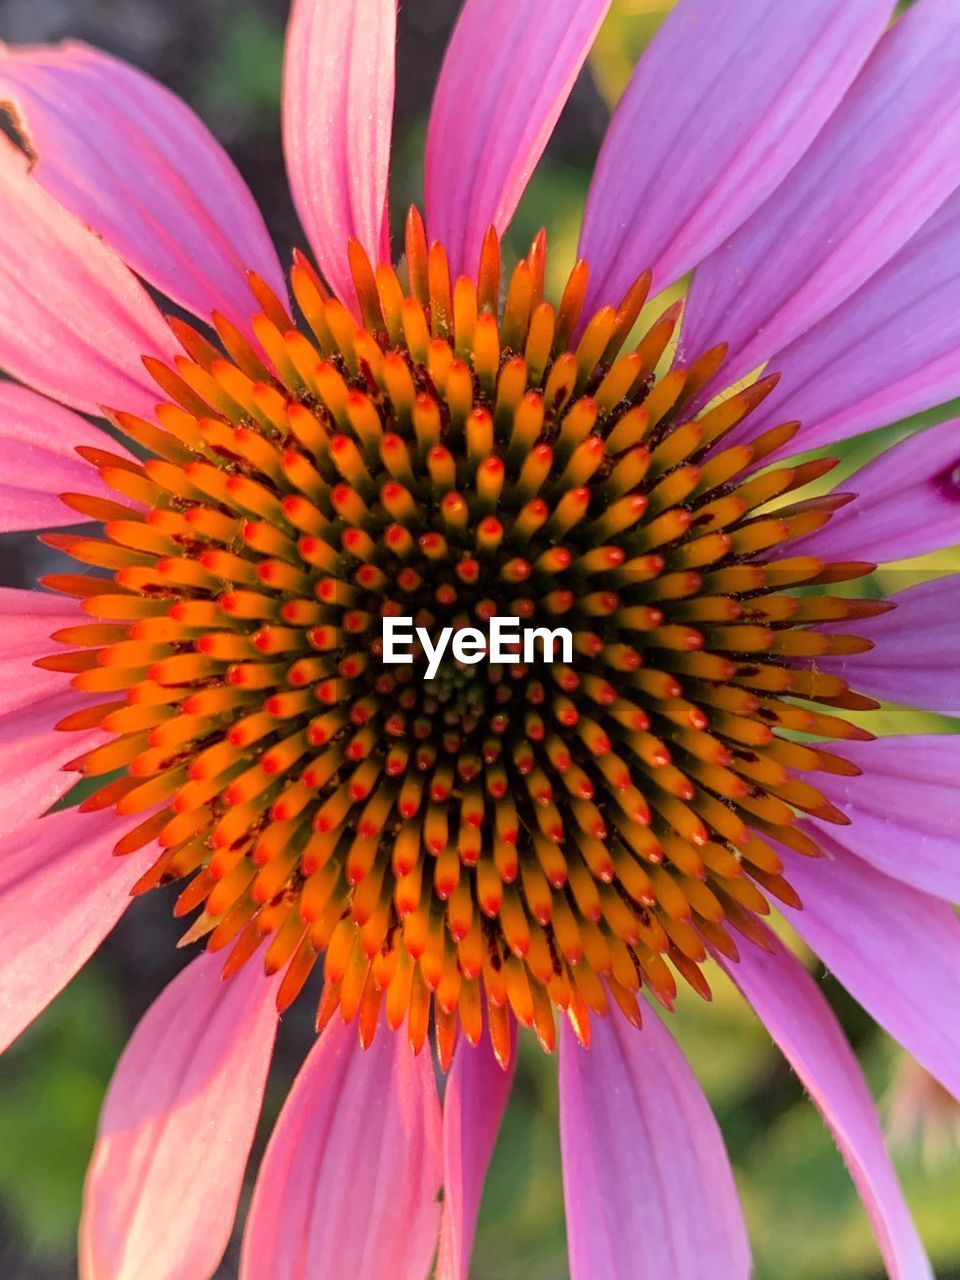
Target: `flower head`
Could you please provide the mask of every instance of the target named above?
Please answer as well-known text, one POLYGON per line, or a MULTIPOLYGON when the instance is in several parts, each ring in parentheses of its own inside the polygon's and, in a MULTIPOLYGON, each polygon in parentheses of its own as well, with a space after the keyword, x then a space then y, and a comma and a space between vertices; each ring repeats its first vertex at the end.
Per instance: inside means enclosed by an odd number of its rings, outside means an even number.
POLYGON ((554 1006, 566 1012, 582 1044, 611 996, 638 1027, 641 985, 672 1008, 677 972, 705 997, 707 946, 737 960, 732 930, 761 943, 767 893, 799 907, 769 838, 813 857, 820 850, 796 825, 798 813, 847 821, 802 773, 859 771, 831 752, 787 740, 798 729, 830 741, 870 737, 834 713, 876 705, 800 660, 862 652, 871 642, 811 630, 816 623, 881 615, 888 603, 795 594, 795 588, 853 579, 873 566, 785 555, 790 542, 823 528, 842 496, 768 507, 832 468, 832 460, 759 469, 798 429, 791 423, 726 449, 723 442, 777 384, 768 376, 692 420, 684 410, 723 359, 723 346, 657 380, 655 372, 679 317, 672 307, 626 356, 619 353, 648 295, 648 272, 613 306, 582 322, 588 265, 577 265, 557 308, 543 300, 544 237, 512 271, 500 306, 501 253, 491 228, 475 276, 451 282, 445 252, 411 212, 406 242, 410 295, 388 265, 375 272, 356 240, 349 246, 362 328, 300 260, 291 285, 310 332, 295 329, 281 302, 256 278, 253 330, 273 369, 221 323, 233 360, 179 321, 173 325, 187 354, 149 368, 172 402, 158 408, 158 427, 117 410, 115 425, 154 455, 141 464, 80 447, 116 499, 65 497, 81 515, 103 521, 104 538, 45 534, 46 541, 114 579, 59 576, 48 585, 79 597, 90 622, 53 633, 70 651, 39 660, 41 668, 71 672, 77 691, 104 696, 57 726, 111 735, 65 767, 109 782, 82 803, 132 821, 113 852, 123 855, 157 841, 162 851, 133 892, 188 876, 175 913, 204 909, 186 936, 230 951, 223 972, 233 974, 266 940, 264 971, 284 971, 276 1002, 285 1010, 322 955, 325 981, 317 1028, 338 1008, 369 1044, 381 1014, 420 1051, 434 1010, 441 1065, 449 1068, 459 1025, 476 1045, 486 1017, 495 1054, 506 1064, 513 1016, 554 1048, 554 1006), (570 662, 470 668, 447 659, 433 678, 384 662, 380 621, 403 613, 434 633, 509 614, 548 631, 562 621, 573 635, 570 662))
POLYGON ((444 1280, 465 1277, 482 1179, 508 1090, 518 1023, 561 1052, 561 1132, 574 1280, 635 1273, 745 1278, 750 1254, 719 1130, 647 996, 671 1010, 681 982, 708 999, 711 963, 734 977, 823 1110, 870 1207, 891 1276, 929 1275, 855 1063, 815 984, 764 921, 775 903, 854 993, 948 1088, 958 1086, 952 1035, 929 1030, 937 998, 957 988, 956 843, 930 800, 956 811, 938 765, 952 738, 879 738, 863 727, 879 696, 955 712, 956 689, 938 676, 939 635, 955 644, 951 583, 934 582, 891 601, 851 595, 848 586, 888 561, 960 539, 952 425, 917 434, 828 492, 833 459, 786 456, 947 399, 960 381, 954 318, 918 324, 928 277, 957 245, 959 163, 934 137, 913 162, 900 143, 917 113, 960 114, 950 55, 960 38, 956 16, 925 0, 880 38, 891 5, 876 0, 812 3, 796 13, 680 0, 616 111, 587 201, 579 259, 558 298, 547 297, 545 233, 514 263, 500 240, 608 6, 600 0, 465 4, 438 87, 427 143, 425 215, 409 212, 401 265, 393 265, 386 219, 395 6, 383 0, 297 0, 287 48, 285 140, 296 202, 315 258, 295 253, 289 290, 242 180, 192 115, 139 73, 78 47, 5 53, 0 70, 22 146, 0 158, 0 195, 15 234, 0 252, 0 362, 33 390, 0 387, 16 472, 6 527, 100 526, 43 538, 84 568, 44 580, 57 595, 6 593, 6 612, 29 611, 1 703, 24 783, 0 824, 0 923, 21 940, 1 1018, 9 1041, 105 936, 129 895, 180 880, 175 909, 205 948, 134 1033, 104 1110, 81 1238, 85 1278, 166 1275, 156 1230, 179 1201, 185 1148, 194 1153, 201 1187, 170 1246, 188 1280, 212 1274, 229 1234, 277 1023, 320 963, 319 1035, 274 1132, 253 1200, 242 1269, 245 1278, 347 1275, 425 1276, 438 1243, 444 1280), (556 663, 390 665, 381 643, 383 620, 404 616, 432 635, 511 615, 540 630, 568 629, 572 653, 556 663), (686 308, 647 305, 648 295, 695 266, 686 308), (656 1211, 678 1228, 651 1235, 635 1204, 656 1168, 656 1211), (134 272, 201 319, 164 323, 134 272), (80 804, 39 819, 79 773, 93 785, 80 804), (36 392, 108 420, 127 447, 36 392), (125 156, 150 178, 133 200, 120 170, 125 156), (369 1224, 349 1190, 360 1169, 369 1180, 369 1224), (441 1118, 429 1043, 448 1078, 441 1118), (877 946, 896 961, 883 984, 873 966, 877 946), (345 1114, 369 1116, 369 1133, 344 1128, 345 1114))

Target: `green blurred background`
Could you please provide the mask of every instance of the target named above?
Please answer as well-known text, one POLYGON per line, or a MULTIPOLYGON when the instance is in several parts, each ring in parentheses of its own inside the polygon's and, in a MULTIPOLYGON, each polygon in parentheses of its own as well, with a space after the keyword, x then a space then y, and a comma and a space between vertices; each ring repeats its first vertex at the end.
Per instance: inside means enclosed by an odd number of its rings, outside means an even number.
MULTIPOLYGON (((104 1091, 120 1049, 142 1012, 188 956, 177 950, 169 896, 158 892, 136 903, 98 957, 0 1062, 0 1280, 68 1280, 76 1275, 75 1240, 83 1176, 104 1091)), ((672 1024, 717 1111, 734 1164, 755 1250, 757 1280, 873 1280, 883 1274, 866 1218, 841 1161, 813 1106, 729 984, 714 973, 715 999, 709 1007, 687 993, 672 1024)), ((0 39, 14 44, 78 36, 131 59, 178 91, 209 122, 244 171, 284 255, 299 238, 284 179, 279 140, 279 89, 286 0, 0 0, 0 39)), ((559 1156, 555 1063, 524 1037, 514 1093, 487 1183, 473 1267, 475 1280, 562 1280, 567 1274, 559 1156)), ((839 986, 824 976, 824 987, 855 1045, 881 1106, 909 1199, 942 1280, 960 1279, 960 1109, 887 1039, 839 986)), ((548 228, 555 267, 570 266, 586 187, 607 120, 637 57, 670 7, 670 0, 614 0, 613 10, 511 230, 512 245, 519 252, 542 224, 548 228)), ((458 6, 453 0, 407 0, 401 9, 392 194, 395 218, 419 195, 427 112, 442 53, 458 6)), ((251 1171, 312 1034, 308 999, 302 999, 285 1019, 251 1171)), ((0 538, 0 582, 27 586, 50 564, 48 553, 29 538, 0 538)), ((946 416, 946 409, 845 447, 844 471, 859 465, 891 437, 946 416)), ((884 731, 957 727, 892 708, 881 713, 884 731)), ((898 590, 917 574, 917 563, 869 583, 870 591, 898 590)), ((218 1277, 236 1276, 239 1243, 236 1237, 218 1277)), ((937 573, 958 565, 957 558, 940 556, 929 563, 937 573)))

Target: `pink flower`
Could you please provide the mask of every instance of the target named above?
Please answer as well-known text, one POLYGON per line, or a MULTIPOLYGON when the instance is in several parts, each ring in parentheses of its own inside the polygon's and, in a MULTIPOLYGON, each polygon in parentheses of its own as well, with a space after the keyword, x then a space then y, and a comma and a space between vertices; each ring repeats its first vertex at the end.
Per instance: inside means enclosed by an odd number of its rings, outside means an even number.
POLYGON ((689 1068, 645 996, 671 1008, 679 977, 705 996, 710 958, 737 983, 819 1106, 856 1180, 893 1280, 933 1274, 904 1204, 859 1067, 814 980, 764 923, 770 898, 853 995, 947 1090, 960 1097, 960 961, 957 739, 943 735, 878 738, 847 720, 879 698, 958 715, 955 583, 944 577, 881 602, 805 592, 960 540, 956 423, 912 434, 847 480, 855 495, 776 504, 830 465, 761 462, 864 432, 960 395, 960 312, 951 289, 960 263, 960 11, 940 0, 921 0, 890 26, 894 0, 680 0, 638 67, 613 120, 588 194, 578 263, 557 309, 543 301, 544 237, 500 284, 503 233, 604 18, 608 0, 467 0, 444 64, 427 133, 425 215, 407 219, 406 285, 392 268, 387 219, 395 15, 394 0, 295 0, 287 45, 283 133, 294 198, 320 273, 298 255, 290 280, 304 324, 293 325, 285 278, 251 197, 227 157, 185 106, 140 73, 82 45, 3 51, 0 76, 23 146, 0 145, 0 365, 24 386, 0 383, 3 530, 102 523, 102 536, 46 535, 88 568, 47 580, 55 592, 0 592, 0 754, 7 783, 0 801, 0 1042, 11 1042, 92 954, 136 891, 189 876, 176 909, 208 943, 136 1029, 111 1085, 89 1174, 80 1247, 83 1280, 203 1280, 215 1271, 229 1238, 270 1062, 278 1015, 324 956, 318 1036, 266 1149, 245 1232, 242 1280, 398 1276, 466 1277, 483 1179, 507 1096, 518 1022, 552 1048, 560 1010, 560 1114, 573 1280, 744 1280, 749 1247, 721 1135, 689 1068), (487 618, 499 608, 534 621, 568 619, 578 645, 573 665, 482 675, 448 664, 429 688, 378 663, 378 618, 409 609, 430 624, 487 618), (693 270, 674 369, 661 372, 677 307, 619 356, 647 295, 693 270), (204 331, 162 317, 141 280, 199 318, 204 331), (73 769, 103 783, 82 805, 49 812, 71 789, 73 769), (716 395, 770 360, 778 372, 713 405, 716 395), (445 1082, 442 1111, 427 1037, 431 1019, 445 1082), (136 454, 86 420, 106 413, 136 454))

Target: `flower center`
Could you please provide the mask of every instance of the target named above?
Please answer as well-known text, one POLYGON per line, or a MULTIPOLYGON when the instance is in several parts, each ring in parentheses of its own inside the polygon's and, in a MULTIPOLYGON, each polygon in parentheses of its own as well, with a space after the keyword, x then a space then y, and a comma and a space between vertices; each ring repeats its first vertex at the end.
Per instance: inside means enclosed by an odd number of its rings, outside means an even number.
POLYGON ((150 455, 145 461, 80 449, 120 501, 65 494, 70 507, 103 523, 103 539, 52 534, 45 540, 111 576, 57 575, 47 584, 79 597, 92 621, 55 635, 71 651, 40 661, 101 701, 60 723, 63 730, 101 726, 111 738, 71 764, 103 785, 81 808, 113 807, 132 824, 118 855, 157 841, 162 852, 136 891, 186 878, 175 914, 199 913, 187 936, 226 951, 231 974, 263 947, 266 972, 283 972, 278 999, 287 1008, 321 956, 325 959, 318 1027, 338 1009, 370 1040, 381 1012, 420 1049, 433 1016, 441 1061, 448 1064, 459 1028, 476 1044, 486 1019, 496 1054, 508 1058, 510 1011, 552 1048, 555 1008, 565 1011, 583 1043, 611 998, 638 1024, 641 986, 671 1007, 678 975, 705 997, 708 948, 736 958, 735 933, 759 941, 769 895, 797 903, 771 840, 815 857, 818 848, 795 824, 803 813, 843 821, 803 773, 857 771, 819 743, 868 736, 832 712, 875 705, 814 665, 820 655, 859 652, 867 642, 810 628, 886 607, 799 590, 859 576, 867 567, 783 554, 784 545, 824 525, 836 500, 782 501, 833 463, 761 467, 796 431, 792 423, 730 448, 722 444, 777 382, 768 376, 692 420, 685 409, 719 366, 722 348, 656 379, 679 314, 672 308, 624 355, 650 280, 579 325, 588 272, 578 263, 557 308, 543 301, 544 239, 513 270, 500 305, 500 244, 488 233, 476 278, 451 283, 442 246, 428 247, 415 211, 406 233, 409 286, 350 246, 362 327, 299 257, 291 281, 305 327, 255 278, 257 351, 228 323, 215 319, 223 350, 173 321, 186 353, 173 367, 146 362, 168 399, 153 424, 118 411, 113 422, 150 455), (407 616, 430 633, 484 624, 497 614, 573 635, 573 661, 468 666, 447 654, 430 681, 420 666, 383 662, 383 618, 407 616))

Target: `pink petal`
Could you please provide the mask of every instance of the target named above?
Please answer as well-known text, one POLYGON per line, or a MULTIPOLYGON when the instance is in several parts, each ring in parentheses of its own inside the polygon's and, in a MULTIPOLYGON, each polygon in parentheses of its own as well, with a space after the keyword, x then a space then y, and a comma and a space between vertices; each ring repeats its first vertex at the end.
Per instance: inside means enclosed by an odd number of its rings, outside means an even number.
POLYGON ((4 835, 37 818, 63 797, 79 781, 76 773, 62 771, 62 765, 105 741, 105 735, 98 730, 71 732, 54 730, 55 723, 91 702, 69 687, 50 693, 0 717, 0 775, 4 780, 0 793, 0 835, 4 835))
POLYGON ((80 1248, 82 1280, 204 1280, 215 1271, 228 1244, 264 1092, 278 1022, 275 1005, 276 981, 265 979, 261 967, 252 961, 230 980, 222 980, 223 956, 203 955, 182 971, 155 1001, 137 1027, 118 1064, 101 1113, 96 1144, 86 1182, 80 1248))
POLYGON ((742 947, 739 964, 720 963, 740 988, 818 1106, 846 1162, 872 1223, 891 1280, 933 1280, 933 1273, 915 1229, 887 1153, 876 1113, 858 1064, 833 1013, 813 980, 796 958, 771 934, 772 954, 753 946, 742 947))
POLYGON ((750 1271, 749 1246, 736 1189, 719 1128, 686 1060, 657 1016, 650 1010, 639 1032, 617 1013, 592 1021, 593 1043, 586 1051, 579 1045, 565 1020, 561 1021, 560 1074, 560 1127, 571 1280, 635 1280, 639 1276, 679 1280, 745 1280, 750 1271))
POLYGON ((32 702, 41 702, 50 695, 60 692, 68 685, 70 677, 63 673, 47 671, 33 666, 35 659, 57 650, 59 646, 50 640, 51 633, 65 627, 75 625, 83 619, 74 601, 66 597, 43 592, 0 588, 0 718, 32 702))
POLYGON ((476 1049, 461 1037, 447 1084, 443 1105, 444 1206, 437 1280, 468 1280, 470 1259, 485 1177, 515 1074, 516 1052, 511 1053, 509 1069, 503 1070, 494 1058, 488 1038, 485 1034, 476 1049))
POLYGON ((886 562, 912 557, 960 542, 960 483, 956 477, 960 460, 960 418, 914 434, 883 453, 843 482, 843 491, 858 495, 855 500, 835 513, 829 523, 816 534, 791 544, 791 554, 814 554, 833 561, 847 559, 886 562))
POLYGON ((170 359, 178 347, 147 293, 114 253, 70 215, 29 175, 27 159, 0 139, 0 207, 3 211, 4 233, 0 240, 0 368, 44 393, 83 411, 97 413, 103 403, 138 413, 151 413, 160 396, 141 363, 143 353, 170 359))
MULTIPOLYGON (((842 676, 856 689, 882 699, 947 715, 960 716, 960 581, 954 573, 907 589, 889 597, 896 606, 891 612, 856 622, 856 633, 874 642, 874 650, 850 657, 829 657, 817 659, 821 668, 842 676)), ((827 632, 844 629, 841 623, 822 628, 827 632)))
POLYGON ((82 518, 59 499, 63 492, 80 492, 115 498, 103 485, 95 469, 76 454, 76 446, 85 445, 125 453, 112 439, 79 416, 40 395, 9 382, 0 384, 0 447, 3 451, 3 479, 0 483, 0 532, 77 524, 82 518))
POLYGON ((112 848, 122 831, 113 812, 89 814, 66 810, 24 825, 0 838, 0 936, 5 941, 0 954, 0 1052, 4 1051, 78 971, 117 922, 127 906, 132 885, 158 855, 155 845, 123 858, 112 857, 112 848))
POLYGON ((429 1052, 413 1056, 404 1035, 381 1026, 370 1050, 360 1049, 355 1024, 345 1025, 335 1015, 311 1051, 294 1084, 268 1146, 255 1189, 243 1249, 240 1280, 377 1280, 426 1280, 435 1251, 440 1220, 439 1192, 442 1184, 441 1115, 429 1052))
POLYGON ((257 271, 282 298, 285 289, 282 272, 264 223, 247 186, 219 144, 189 108, 170 91, 130 65, 80 43, 0 51, 0 98, 12 102, 20 129, 37 159, 31 174, 66 210, 97 233, 132 269, 173 300, 207 319, 216 308, 244 327, 256 307, 247 285, 246 270, 257 271))
POLYGON ((579 253, 591 263, 590 307, 618 302, 639 272, 652 267, 657 289, 681 276, 737 229, 775 188, 810 145, 859 70, 891 12, 891 0, 818 0, 786 5, 773 0, 748 5, 735 0, 680 0, 641 60, 613 118, 589 189, 579 253))
POLYGON ((960 184, 960 152, 952 142, 960 122, 960 85, 955 70, 960 51, 960 13, 955 6, 921 0, 884 36, 861 73, 802 161, 751 219, 698 268, 688 297, 683 344, 693 354, 724 340, 731 350, 722 372, 724 386, 771 357, 851 295, 902 247, 960 184))
POLYGON ((294 0, 287 35, 283 99, 284 146, 294 202, 317 261, 331 286, 348 305, 354 305, 355 293, 347 257, 348 238, 356 237, 374 264, 389 257, 387 198, 395 77, 396 0, 294 0))
POLYGON ((820 832, 854 849, 864 860, 895 879, 950 901, 960 901, 960 859, 956 835, 960 829, 960 736, 951 734, 895 735, 864 743, 844 743, 841 754, 864 770, 859 777, 821 776, 817 784, 852 821, 846 829, 814 822, 820 832))
MULTIPOLYGON (((960 1025, 953 1013, 960 1007, 960 922, 950 904, 886 875, 855 854, 870 852, 870 838, 855 827, 843 830, 843 841, 831 839, 820 830, 815 833, 826 858, 810 859, 784 851, 786 876, 803 899, 804 909, 783 908, 794 926, 827 967, 879 1024, 893 1036, 952 1093, 960 1099, 960 1025)), ((901 829, 903 861, 913 860, 907 831, 901 829)))
POLYGON ((453 274, 475 273, 484 234, 491 223, 502 234, 509 223, 583 65, 610 4, 610 0, 491 0, 466 0, 451 40, 438 81, 428 129, 425 171, 426 212, 430 236, 445 243, 453 274))
MULTIPOLYGON (((832 313, 777 355, 775 365, 782 379, 749 424, 751 436, 776 422, 799 420, 804 425, 791 446, 809 449, 899 420, 960 395, 960 309, 952 303, 960 281, 960 195, 957 191, 882 269, 832 313)), ((728 443, 745 436, 745 432, 731 432, 728 443)))

